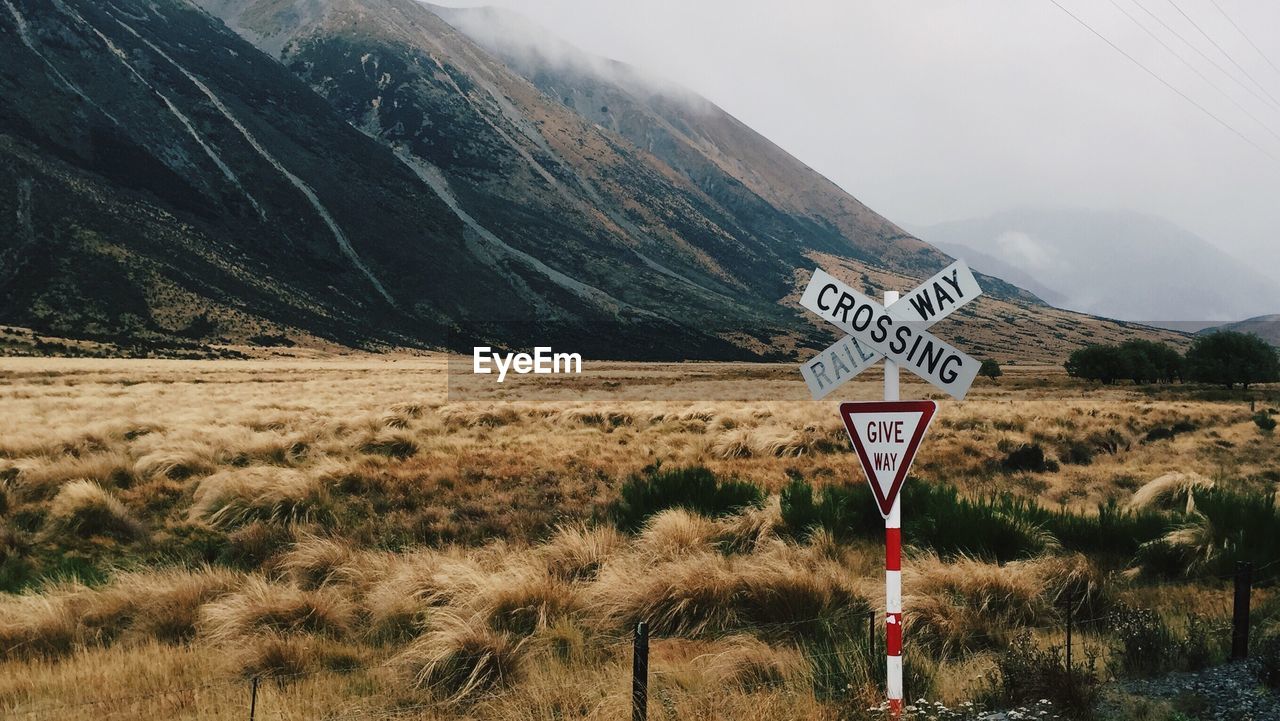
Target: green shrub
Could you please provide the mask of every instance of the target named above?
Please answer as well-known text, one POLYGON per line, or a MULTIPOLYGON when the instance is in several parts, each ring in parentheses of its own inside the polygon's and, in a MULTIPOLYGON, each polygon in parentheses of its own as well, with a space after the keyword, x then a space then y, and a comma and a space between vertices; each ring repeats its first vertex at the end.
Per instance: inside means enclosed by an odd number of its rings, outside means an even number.
POLYGON ((1104 504, 1099 504, 1096 516, 1078 513, 1064 509, 1052 510, 1033 502, 1011 499, 1005 502, 1016 507, 1016 512, 1045 529, 1057 539, 1064 549, 1091 554, 1115 554, 1130 557, 1144 544, 1165 534, 1173 527, 1174 521, 1164 513, 1151 510, 1130 511, 1120 507, 1114 499, 1104 504))
POLYGON ((1104 452, 1110 455, 1114 455, 1119 452, 1129 450, 1130 444, 1128 440, 1118 431, 1113 428, 1103 432, 1094 432, 1088 436, 1087 442, 1100 452, 1104 452))
POLYGON ((663 510, 674 508, 682 508, 708 516, 723 516, 746 507, 760 507, 764 501, 764 492, 752 483, 733 480, 721 480, 709 469, 699 466, 664 470, 656 463, 627 480, 621 488, 621 496, 610 511, 618 527, 630 531, 638 530, 647 518, 663 510))
MULTIPOLYGON (((802 639, 801 648, 808 660, 815 697, 825 701, 842 702, 854 707, 882 698, 887 674, 882 638, 871 636, 865 613, 823 620, 815 633, 802 639)), ((936 686, 937 664, 927 654, 918 651, 904 656, 903 684, 907 702, 933 697, 936 686)))
POLYGON ((784 524, 798 537, 816 528, 825 529, 840 540, 875 537, 883 532, 884 524, 871 491, 865 483, 824 487, 817 500, 810 484, 802 478, 794 476, 781 493, 781 507, 784 524))
POLYGON ((905 516, 903 534, 911 543, 931 548, 943 556, 966 555, 1003 562, 1037 555, 1058 545, 1057 541, 1029 511, 1036 504, 1007 495, 975 499, 962 498, 955 487, 909 480, 903 490, 903 504, 911 510, 905 516))
POLYGON ((1094 456, 1094 448, 1086 442, 1077 440, 1072 440, 1065 444, 1058 459, 1063 463, 1071 465, 1089 465, 1093 462, 1094 456))
MULTIPOLYGON (((1046 509, 1034 501, 1006 494, 975 499, 962 497, 955 487, 908 478, 901 491, 904 507, 904 538, 913 545, 930 548, 943 556, 968 555, 1002 562, 1036 555, 1059 545, 1066 550, 1094 553, 1122 554, 1128 560, 1146 543, 1164 536, 1176 523, 1172 517, 1156 511, 1131 512, 1120 508, 1115 501, 1099 506, 1097 515, 1046 509)), ((780 495, 783 520, 796 537, 820 527, 841 540, 876 539, 883 534, 883 522, 867 484, 825 487, 817 498, 810 484, 801 478, 793 478, 780 495)))
POLYGON ((998 362, 994 359, 989 358, 982 360, 979 371, 979 375, 994 380, 1003 375, 1002 370, 998 362))
POLYGON ((1145 544, 1139 550, 1138 561, 1147 573, 1171 577, 1208 574, 1217 575, 1232 573, 1239 562, 1251 562, 1258 567, 1280 557, 1280 535, 1274 532, 1280 525, 1280 514, 1274 493, 1241 492, 1218 487, 1197 491, 1194 497, 1195 509, 1192 513, 1175 516, 1169 531, 1145 544))
POLYGON ((1259 411, 1251 417, 1261 432, 1268 433, 1273 432, 1277 425, 1277 421, 1266 411, 1259 411))
POLYGON ((1198 614, 1193 613, 1188 616, 1186 634, 1178 643, 1177 654, 1181 669, 1187 671, 1199 671, 1211 665, 1215 662, 1219 645, 1216 641, 1215 629, 1208 619, 1198 614))
POLYGON ((1034 642, 1029 632, 1023 632, 996 659, 998 682, 987 692, 985 701, 992 706, 1021 705, 1047 699, 1072 717, 1087 717, 1097 703, 1101 688, 1101 679, 1097 672, 1095 659, 1090 655, 1082 665, 1073 661, 1072 668, 1068 669, 1059 648, 1039 648, 1034 642))
POLYGON ((1111 656, 1113 671, 1117 676, 1130 677, 1148 677, 1158 675, 1176 668, 1176 638, 1157 611, 1146 609, 1122 608, 1113 614, 1110 625, 1119 646, 1111 656))
POLYGON ((1264 637, 1257 645, 1257 650, 1254 655, 1253 668, 1260 682, 1272 689, 1280 689, 1280 633, 1273 633, 1264 637))
POLYGON ((999 463, 1001 469, 1007 472, 1051 472, 1059 470, 1057 463, 1051 460, 1046 460, 1043 448, 1038 443, 1028 443, 1020 446, 1009 452, 999 463))

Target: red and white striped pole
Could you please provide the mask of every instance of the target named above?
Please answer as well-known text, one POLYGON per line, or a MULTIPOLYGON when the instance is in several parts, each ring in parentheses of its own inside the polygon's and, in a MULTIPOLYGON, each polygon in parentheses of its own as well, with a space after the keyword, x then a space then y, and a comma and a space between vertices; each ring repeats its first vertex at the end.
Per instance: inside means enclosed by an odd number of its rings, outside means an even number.
MULTIPOLYGON (((887 694, 891 716, 896 719, 901 717, 903 708, 902 649, 901 523, 901 494, 899 493, 892 506, 890 513, 885 519, 886 541, 886 610, 887 694)), ((885 358, 884 401, 900 401, 899 374, 897 364, 885 358)), ((898 291, 885 291, 883 304, 887 307, 899 299, 898 291)))

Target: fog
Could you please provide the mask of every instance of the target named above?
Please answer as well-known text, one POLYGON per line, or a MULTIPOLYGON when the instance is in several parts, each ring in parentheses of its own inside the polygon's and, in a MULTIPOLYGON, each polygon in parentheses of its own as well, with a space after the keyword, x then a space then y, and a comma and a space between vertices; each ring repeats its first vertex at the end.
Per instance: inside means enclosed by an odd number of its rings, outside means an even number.
POLYGON ((1280 63, 1280 3, 1244 0, 1137 0, 1058 0, 1061 4, 1192 100, 1184 99, 1047 0, 760 2, 756 0, 493 0, 484 3, 444 0, 443 5, 495 5, 518 11, 583 50, 635 65, 647 73, 669 78, 707 97, 896 222, 915 227, 1024 207, 1128 209, 1166 218, 1257 267, 1280 268, 1280 71, 1267 61, 1280 63), (1123 7, 1213 82, 1208 84, 1124 14, 1123 7), (1223 68, 1217 68, 1152 19, 1151 11, 1223 68), (1218 12, 1215 1, 1261 49, 1265 58, 1218 12), (1179 7, 1228 53, 1226 58, 1182 15, 1179 7))

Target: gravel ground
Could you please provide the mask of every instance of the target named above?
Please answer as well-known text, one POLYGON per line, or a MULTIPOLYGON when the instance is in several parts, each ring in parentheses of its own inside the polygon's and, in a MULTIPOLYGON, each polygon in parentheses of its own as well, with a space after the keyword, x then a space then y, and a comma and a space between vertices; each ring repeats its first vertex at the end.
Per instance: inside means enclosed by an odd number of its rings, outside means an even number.
POLYGON ((1117 686, 1126 693, 1136 696, 1169 700, 1182 699, 1184 703, 1193 701, 1197 707, 1193 714, 1195 718, 1229 721, 1280 721, 1280 695, 1261 686, 1246 663, 1232 663, 1195 672, 1175 673, 1155 679, 1120 682, 1117 686))
MULTIPOLYGON (((1232 663, 1195 672, 1179 672, 1152 679, 1121 681, 1108 684, 1103 691, 1103 700, 1096 709, 1096 718, 1107 721, 1126 721, 1124 706, 1125 697, 1167 702, 1181 713, 1176 717, 1208 721, 1280 721, 1280 694, 1264 688, 1246 663, 1232 663)), ((908 717, 914 721, 1063 721, 1067 718, 1049 700, 1042 700, 1021 707, 994 711, 984 711, 968 702, 951 708, 937 702, 920 701, 906 708, 908 717)), ((887 706, 870 711, 880 711, 876 718, 889 719, 887 706)))

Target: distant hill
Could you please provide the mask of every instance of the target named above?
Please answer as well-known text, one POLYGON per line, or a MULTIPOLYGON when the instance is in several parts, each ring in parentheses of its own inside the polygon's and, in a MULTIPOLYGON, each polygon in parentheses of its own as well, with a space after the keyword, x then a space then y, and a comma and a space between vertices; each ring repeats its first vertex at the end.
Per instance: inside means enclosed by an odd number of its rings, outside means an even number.
POLYGON ((914 229, 920 237, 951 253, 975 251, 974 267, 1025 287, 1058 306, 1091 314, 1132 321, 1192 322, 1221 322, 1272 312, 1280 305, 1280 277, 1226 255, 1204 239, 1165 220, 1129 211, 1066 209, 1023 209, 914 229))
POLYGON ((953 257, 965 258, 972 269, 995 277, 1029 291, 1047 303, 1056 307, 1063 307, 1067 299, 1057 291, 1044 284, 1027 272, 999 258, 957 243, 933 242, 935 247, 953 257))
POLYGON ((1224 330, 1256 334, 1273 345, 1280 346, 1280 314, 1269 314, 1255 317, 1240 321, 1220 325, 1201 330, 1199 334, 1205 334, 1217 331, 1224 330))

